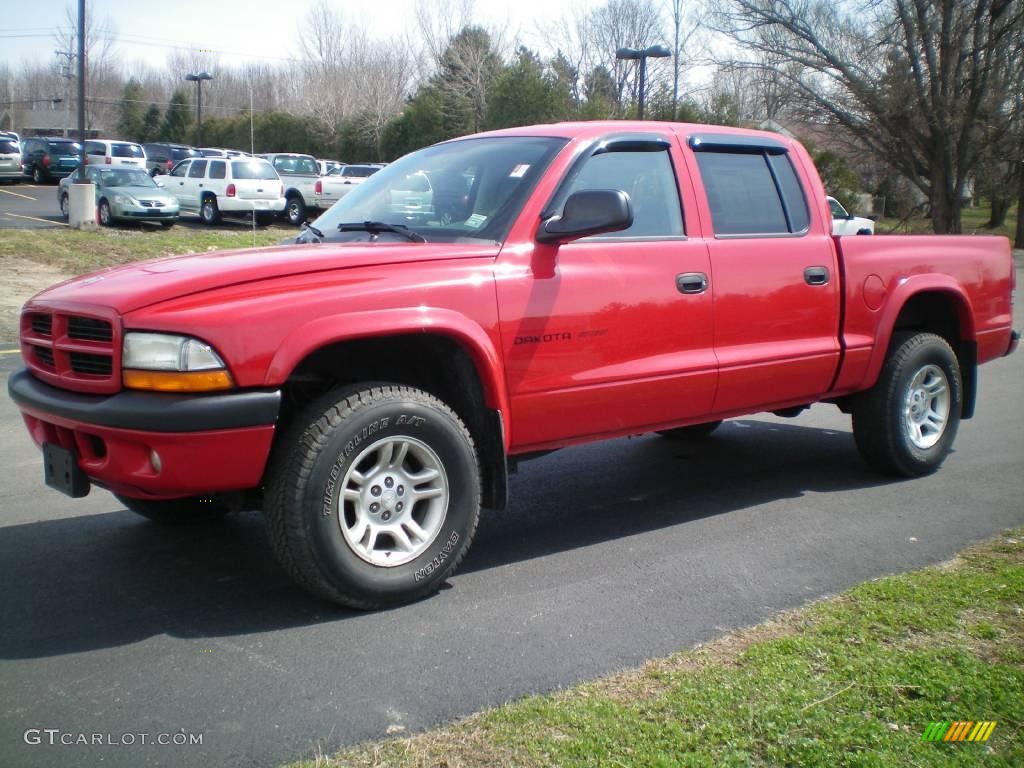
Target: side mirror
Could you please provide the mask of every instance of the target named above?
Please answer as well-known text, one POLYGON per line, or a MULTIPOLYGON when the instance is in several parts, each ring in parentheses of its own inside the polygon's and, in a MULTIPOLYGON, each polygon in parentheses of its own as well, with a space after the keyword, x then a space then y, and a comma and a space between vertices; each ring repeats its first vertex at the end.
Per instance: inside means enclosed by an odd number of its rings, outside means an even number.
POLYGON ((537 241, 545 243, 564 243, 584 237, 628 229, 633 223, 633 213, 629 196, 621 190, 602 189, 578 191, 569 196, 564 205, 562 213, 551 217, 543 221, 537 233, 537 241))

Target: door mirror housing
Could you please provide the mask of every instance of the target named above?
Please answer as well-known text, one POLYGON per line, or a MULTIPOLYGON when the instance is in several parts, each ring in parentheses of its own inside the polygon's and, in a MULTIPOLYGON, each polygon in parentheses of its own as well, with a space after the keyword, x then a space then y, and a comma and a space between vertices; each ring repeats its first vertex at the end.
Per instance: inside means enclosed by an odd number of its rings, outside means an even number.
POLYGON ((561 214, 553 216, 543 221, 537 233, 537 241, 544 243, 559 244, 585 237, 628 229, 633 223, 633 213, 629 196, 621 190, 602 189, 600 190, 584 190, 573 193, 566 200, 561 214))

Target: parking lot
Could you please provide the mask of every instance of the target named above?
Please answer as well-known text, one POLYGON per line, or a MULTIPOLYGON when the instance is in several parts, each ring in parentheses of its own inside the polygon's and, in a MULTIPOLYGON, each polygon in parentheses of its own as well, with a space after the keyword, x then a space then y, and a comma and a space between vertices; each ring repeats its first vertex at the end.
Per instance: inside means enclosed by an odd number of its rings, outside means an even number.
POLYGON ((60 214, 57 198, 56 185, 39 185, 26 183, 16 184, 0 184, 0 228, 42 228, 66 226, 60 214))
MULTIPOLYGON (((1024 356, 1019 354, 983 367, 977 418, 962 425, 955 452, 937 475, 915 481, 892 481, 868 471, 858 459, 846 418, 829 406, 816 406, 795 421, 762 416, 729 422, 706 444, 686 445, 648 436, 567 450, 527 464, 513 477, 511 509, 484 515, 474 547, 448 588, 427 601, 381 613, 354 613, 322 603, 290 584, 272 559, 259 513, 248 512, 208 529, 163 528, 144 522, 102 490, 75 502, 43 487, 41 462, 8 398, 0 398, 0 578, 5 586, 0 629, 0 675, 6 692, 0 705, 0 764, 26 766, 65 764, 223 766, 271 765, 371 738, 422 729, 531 692, 545 691, 635 665, 877 576, 942 561, 967 544, 1024 523, 1019 383, 1024 373, 1024 356), (58 728, 72 733, 202 733, 202 746, 29 746, 22 737, 28 728, 58 728)), ((8 346, 0 356, 1 380, 20 364, 8 346)))

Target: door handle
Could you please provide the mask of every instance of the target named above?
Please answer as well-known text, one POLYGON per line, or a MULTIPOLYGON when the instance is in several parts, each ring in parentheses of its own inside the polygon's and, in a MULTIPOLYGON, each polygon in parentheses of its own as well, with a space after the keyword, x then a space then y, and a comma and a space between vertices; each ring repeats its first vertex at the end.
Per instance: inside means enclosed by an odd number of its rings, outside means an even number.
POLYGON ((807 284, 813 286, 819 286, 828 284, 830 275, 827 267, 821 266, 808 267, 804 271, 804 279, 807 284))
POLYGON ((708 281, 707 274, 696 272, 694 273, 684 273, 676 276, 676 286, 679 292, 685 294, 699 294, 705 292, 708 286, 708 281))

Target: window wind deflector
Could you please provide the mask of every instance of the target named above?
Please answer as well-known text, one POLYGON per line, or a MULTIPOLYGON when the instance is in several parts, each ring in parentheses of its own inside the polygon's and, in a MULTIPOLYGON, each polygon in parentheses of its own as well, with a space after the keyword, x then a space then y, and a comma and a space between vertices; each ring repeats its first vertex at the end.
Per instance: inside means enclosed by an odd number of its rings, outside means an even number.
POLYGON ((381 232, 390 232, 401 236, 412 242, 427 242, 423 236, 409 229, 407 226, 398 224, 391 224, 379 221, 367 221, 363 222, 345 222, 338 224, 337 229, 342 232, 357 231, 365 231, 378 236, 381 232))
POLYGON ((688 140, 688 144, 694 152, 713 152, 718 151, 778 154, 784 154, 789 150, 783 142, 766 137, 729 134, 692 134, 688 140))
POLYGON ((612 152, 655 152, 668 151, 671 145, 669 141, 663 137, 651 134, 624 134, 605 138, 598 142, 596 146, 590 154, 592 156, 612 152))

